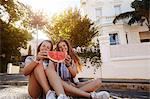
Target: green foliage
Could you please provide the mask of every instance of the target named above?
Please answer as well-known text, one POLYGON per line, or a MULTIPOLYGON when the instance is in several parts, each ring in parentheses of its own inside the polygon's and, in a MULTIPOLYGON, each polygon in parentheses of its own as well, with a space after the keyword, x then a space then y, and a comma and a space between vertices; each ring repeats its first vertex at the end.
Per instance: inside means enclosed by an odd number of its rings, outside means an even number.
POLYGON ((31 40, 32 38, 31 34, 28 32, 25 26, 27 26, 29 21, 27 16, 29 15, 29 11, 26 6, 16 0, 0 0, 0 45, 1 43, 0 48, 0 72, 6 72, 6 64, 9 62, 19 61, 21 56, 20 51, 21 48, 26 48, 27 46, 27 41, 31 40), (20 23, 20 27, 18 29, 15 25, 16 22, 18 22, 20 23))
POLYGON ((22 48, 26 48, 27 42, 29 39, 30 41, 32 37, 31 36, 26 30, 22 30, 18 28, 15 28, 14 26, 1 21, 2 25, 1 23, 1 28, 0 33, 1 37, 0 41, 1 39, 1 50, 0 55, 3 54, 5 54, 5 57, 8 58, 6 59, 10 61, 11 56, 16 56, 20 55, 19 49, 20 50, 22 48))
POLYGON ((84 53, 77 53, 77 54, 82 60, 82 61, 86 67, 86 62, 89 61, 90 62, 92 66, 97 68, 100 67, 102 62, 101 61, 101 57, 100 50, 96 51, 98 52, 85 51, 84 53), (90 60, 87 60, 88 59, 90 60))
POLYGON ((62 38, 65 39, 67 39, 72 45, 74 47, 85 45, 85 46, 89 45, 89 44, 94 36, 96 36, 97 33, 98 35, 97 27, 93 25, 95 24, 88 18, 86 17, 88 16, 82 16, 80 15, 80 11, 76 9, 72 10, 74 9, 70 9, 66 11, 65 10, 63 14, 58 15, 54 16, 50 24, 48 25, 47 26, 47 30, 46 30, 52 38, 54 42, 56 42, 62 38))
POLYGON ((142 26, 146 19, 146 24, 148 27, 150 31, 150 17, 149 19, 150 15, 150 1, 148 0, 136 0, 132 2, 131 5, 132 8, 136 10, 135 11, 131 11, 119 14, 118 17, 117 15, 113 21, 114 25, 117 21, 118 20, 125 19, 126 18, 130 18, 129 22, 128 23, 129 25, 133 24, 137 22, 141 23, 142 26))
POLYGON ((16 0, 0 0, 0 19, 3 17, 7 16, 7 13, 9 17, 7 19, 8 23, 13 23, 17 21, 20 21, 22 18, 22 23, 24 21, 28 21, 24 19, 27 17, 25 16, 29 15, 30 12, 27 6, 22 3, 21 3, 16 0))

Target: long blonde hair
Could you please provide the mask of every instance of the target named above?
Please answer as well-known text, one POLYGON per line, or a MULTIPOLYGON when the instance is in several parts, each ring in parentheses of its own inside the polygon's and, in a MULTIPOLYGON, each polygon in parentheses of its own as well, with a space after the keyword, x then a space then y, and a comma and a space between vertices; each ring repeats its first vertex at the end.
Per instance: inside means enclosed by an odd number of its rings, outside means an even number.
POLYGON ((57 44, 56 49, 57 51, 61 51, 59 50, 59 46, 58 46, 60 42, 65 42, 68 48, 68 51, 67 52, 74 61, 77 67, 78 72, 82 70, 83 65, 82 65, 80 60, 78 56, 74 53, 73 49, 70 44, 67 40, 60 40, 57 44))

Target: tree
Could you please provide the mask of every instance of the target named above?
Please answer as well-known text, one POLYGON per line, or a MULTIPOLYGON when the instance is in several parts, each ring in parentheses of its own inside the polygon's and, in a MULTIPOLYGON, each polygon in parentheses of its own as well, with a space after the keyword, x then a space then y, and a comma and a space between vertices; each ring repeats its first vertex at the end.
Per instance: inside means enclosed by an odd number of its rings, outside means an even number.
MULTIPOLYGON (((47 19, 43 12, 41 11, 37 11, 39 12, 32 12, 30 16, 29 15, 30 19, 30 24, 31 28, 35 31, 34 29, 36 29, 36 38, 37 36, 36 41, 36 47, 39 47, 38 46, 38 32, 39 28, 40 30, 44 30, 43 29, 45 25, 45 24, 49 23, 47 21, 47 19)), ((38 53, 36 51, 38 50, 35 50, 35 53, 38 53)), ((35 32, 34 31, 34 33, 35 33, 35 32)), ((38 48, 36 48, 36 49, 37 49, 38 48)), ((36 56, 36 55, 35 54, 35 56, 36 56)))
POLYGON ((70 9, 68 10, 63 12, 62 14, 54 16, 51 22, 52 23, 48 23, 50 24, 46 26, 47 28, 47 30, 46 30, 51 37, 54 42, 56 42, 61 39, 61 38, 66 39, 71 43, 73 47, 81 46, 83 45, 87 46, 90 42, 95 35, 96 37, 96 34, 98 34, 97 28, 94 24, 89 18, 86 17, 88 16, 82 16, 80 15, 80 11, 76 9, 70 9))
POLYGON ((6 64, 9 62, 13 62, 19 59, 17 58, 21 56, 20 51, 21 48, 26 48, 27 46, 27 41, 31 40, 32 38, 31 34, 24 28, 22 27, 25 26, 23 21, 24 19, 27 23, 29 21, 26 18, 27 13, 28 15, 26 8, 23 4, 18 2, 15 0, 0 0, 0 42, 1 46, 0 51, 0 72, 6 72, 6 64), (20 22, 20 26, 18 29, 15 25, 16 22, 20 22))
POLYGON ((137 22, 141 23, 142 26, 143 24, 146 20, 146 24, 148 27, 150 32, 150 1, 148 0, 136 0, 131 3, 131 7, 135 9, 134 11, 130 11, 128 12, 122 13, 115 17, 115 19, 113 21, 114 24, 119 20, 127 18, 131 18, 130 19, 128 23, 129 25, 133 24, 137 22))
POLYGON ((33 28, 37 28, 37 24, 38 25, 38 29, 43 29, 43 26, 48 23, 47 20, 46 15, 43 15, 45 14, 41 11, 36 11, 38 12, 31 12, 30 18, 31 20, 30 19, 30 24, 33 28))

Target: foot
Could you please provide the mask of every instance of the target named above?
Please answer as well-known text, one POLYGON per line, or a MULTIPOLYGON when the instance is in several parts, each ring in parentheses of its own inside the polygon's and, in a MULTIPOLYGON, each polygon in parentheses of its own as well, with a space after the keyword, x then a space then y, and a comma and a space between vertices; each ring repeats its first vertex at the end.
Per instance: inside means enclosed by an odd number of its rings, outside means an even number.
POLYGON ((95 93, 97 92, 92 92, 91 95, 92 99, 109 99, 110 96, 108 92, 104 91, 100 91, 100 92, 95 93))
POLYGON ((56 96, 54 91, 51 91, 49 90, 46 95, 46 99, 56 99, 56 96))
POLYGON ((70 99, 65 95, 61 94, 56 98, 59 99, 70 99))

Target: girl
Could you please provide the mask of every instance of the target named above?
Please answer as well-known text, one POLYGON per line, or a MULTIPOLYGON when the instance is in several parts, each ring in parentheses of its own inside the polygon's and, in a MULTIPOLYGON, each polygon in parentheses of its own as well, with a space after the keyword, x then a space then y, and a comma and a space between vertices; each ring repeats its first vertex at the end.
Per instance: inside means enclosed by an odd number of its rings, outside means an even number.
MULTIPOLYGON (((55 81, 55 78, 51 78, 51 76, 47 75, 47 68, 49 64, 53 64, 52 63, 49 59, 48 61, 47 55, 47 51, 52 51, 53 49, 53 45, 51 41, 47 40, 44 41, 38 46, 37 51, 37 57, 32 56, 28 56, 25 61, 25 66, 23 72, 23 73, 25 76, 29 75, 29 80, 28 91, 31 97, 35 99, 36 99, 41 95, 42 91, 43 90, 46 95, 46 99, 56 99, 55 96, 55 95, 54 91, 51 91, 51 86, 50 88, 49 82, 53 80, 55 81), (47 79, 48 76, 48 81, 47 79)), ((57 85, 59 86, 57 87, 61 87, 59 88, 62 89, 59 94, 61 94, 58 98, 58 99, 62 99, 60 98, 64 96, 62 96, 63 93, 65 97, 65 93, 63 89, 64 88, 61 88, 62 86, 57 85)), ((48 74, 52 75, 51 73, 48 74)), ((57 80, 57 77, 56 78, 57 80)))
POLYGON ((71 46, 69 44, 66 40, 61 40, 57 45, 57 51, 62 51, 66 53, 66 58, 64 62, 62 63, 57 63, 55 66, 54 64, 48 67, 49 69, 47 70, 51 70, 53 73, 53 78, 59 78, 54 80, 58 82, 61 81, 61 83, 55 83, 55 88, 53 86, 54 90, 57 92, 58 91, 60 92, 60 88, 57 87, 57 85, 58 85, 62 86, 65 91, 66 94, 68 95, 75 96, 79 96, 88 98, 93 99, 108 99, 109 97, 109 93, 104 91, 100 92, 97 93, 93 92, 101 87, 101 83, 100 79, 95 80, 82 83, 75 83, 73 79, 80 70, 81 70, 82 66, 79 60, 79 59, 72 50, 71 46), (58 75, 56 73, 57 70, 58 75), (59 89, 57 90, 55 90, 55 89, 59 89), (56 76, 58 76, 59 74, 59 77, 56 76))

